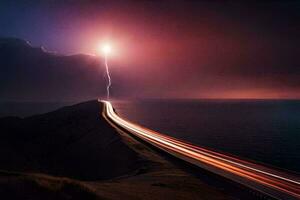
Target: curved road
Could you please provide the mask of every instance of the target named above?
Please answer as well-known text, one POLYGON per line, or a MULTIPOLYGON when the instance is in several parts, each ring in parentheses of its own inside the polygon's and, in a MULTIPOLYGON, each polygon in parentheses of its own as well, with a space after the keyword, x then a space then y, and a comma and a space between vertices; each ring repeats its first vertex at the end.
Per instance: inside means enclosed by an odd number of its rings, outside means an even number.
POLYGON ((112 123, 127 130, 132 134, 166 152, 183 160, 215 173, 268 195, 277 199, 284 199, 289 200, 296 199, 300 199, 300 180, 299 176, 289 174, 285 172, 281 172, 270 168, 246 161, 230 156, 195 146, 172 137, 161 134, 123 119, 116 114, 113 107, 109 101, 101 101, 104 105, 103 116, 112 123))

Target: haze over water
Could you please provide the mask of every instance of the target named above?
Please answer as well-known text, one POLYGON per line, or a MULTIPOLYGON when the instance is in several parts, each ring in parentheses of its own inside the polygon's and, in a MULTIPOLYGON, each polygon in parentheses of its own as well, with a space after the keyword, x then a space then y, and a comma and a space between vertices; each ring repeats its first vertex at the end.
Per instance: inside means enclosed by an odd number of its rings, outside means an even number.
POLYGON ((240 157, 260 162, 280 168, 300 173, 300 100, 193 100, 143 100, 141 101, 114 101, 113 105, 120 116, 151 129, 190 142, 199 146, 206 147, 219 151, 239 156, 240 157))

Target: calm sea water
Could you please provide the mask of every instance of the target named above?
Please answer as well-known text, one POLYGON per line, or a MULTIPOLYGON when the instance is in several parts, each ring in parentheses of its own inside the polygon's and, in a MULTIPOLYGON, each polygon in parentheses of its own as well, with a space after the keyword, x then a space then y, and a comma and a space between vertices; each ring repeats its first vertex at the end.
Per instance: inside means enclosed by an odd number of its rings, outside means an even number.
POLYGON ((145 100, 141 101, 114 101, 113 104, 118 114, 127 119, 149 128, 192 143, 200 146, 235 155, 249 160, 253 160, 270 165, 299 173, 300 171, 300 101, 281 101, 267 100, 263 101, 243 100, 190 100, 186 101, 180 100, 145 100))

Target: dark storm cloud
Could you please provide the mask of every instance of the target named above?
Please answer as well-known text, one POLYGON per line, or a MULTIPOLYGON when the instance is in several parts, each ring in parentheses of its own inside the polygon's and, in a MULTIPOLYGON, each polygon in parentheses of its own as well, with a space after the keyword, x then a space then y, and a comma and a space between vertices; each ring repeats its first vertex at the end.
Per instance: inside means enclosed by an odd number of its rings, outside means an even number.
POLYGON ((260 1, 252 3, 240 3, 240 1, 187 1, 165 1, 161 2, 151 1, 64 1, 53 1, 1 1, 0 36, 14 36, 30 40, 35 45, 44 45, 47 49, 69 54, 78 52, 87 53, 94 53, 94 44, 103 38, 108 38, 115 42, 121 52, 116 55, 110 61, 113 78, 113 91, 116 96, 163 97, 210 97, 289 98, 300 98, 300 36, 300 3, 296 1, 260 1))

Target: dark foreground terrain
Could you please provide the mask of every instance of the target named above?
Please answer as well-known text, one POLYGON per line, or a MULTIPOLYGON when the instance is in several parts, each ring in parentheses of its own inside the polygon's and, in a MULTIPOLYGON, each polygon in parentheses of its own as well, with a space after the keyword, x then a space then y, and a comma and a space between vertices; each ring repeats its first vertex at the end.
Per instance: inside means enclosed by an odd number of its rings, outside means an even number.
POLYGON ((186 172, 180 169, 148 147, 119 130, 115 130, 101 115, 102 105, 95 101, 91 101, 67 107, 48 113, 25 118, 11 117, 0 118, 0 199, 7 199, 138 199, 234 199, 220 188, 214 187, 203 182, 186 172))

